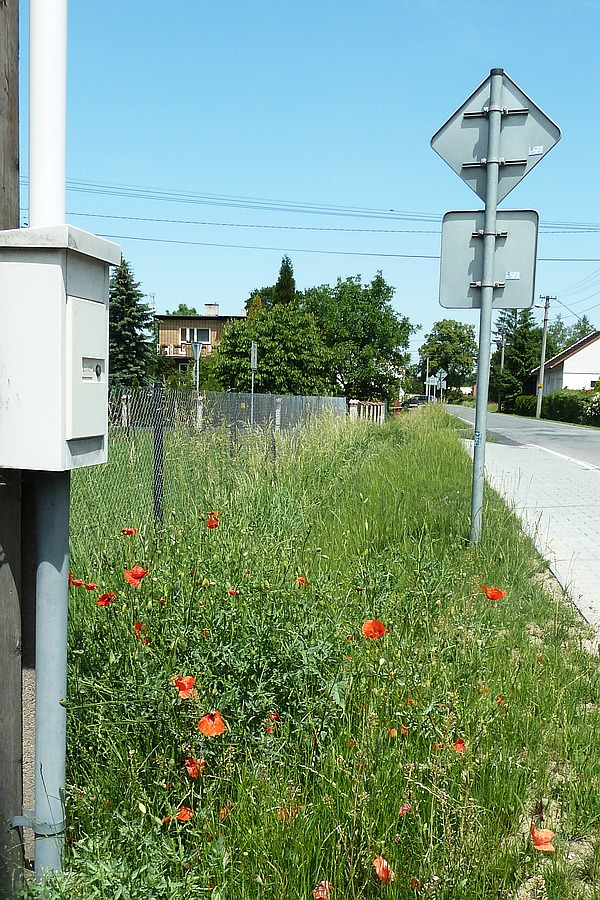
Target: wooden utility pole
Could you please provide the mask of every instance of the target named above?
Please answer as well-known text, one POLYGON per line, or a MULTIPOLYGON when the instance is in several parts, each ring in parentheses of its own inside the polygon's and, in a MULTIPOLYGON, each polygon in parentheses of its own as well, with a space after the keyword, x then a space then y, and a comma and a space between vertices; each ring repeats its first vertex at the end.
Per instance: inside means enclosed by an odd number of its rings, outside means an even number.
MULTIPOLYGON (((0 469, 0 810, 0 898, 15 897, 21 884, 23 856, 21 831, 9 827, 8 819, 22 814, 22 726, 21 693, 21 473, 17 470, 0 469)), ((0 229, 19 228, 18 62, 18 0, 0 0, 0 229)))

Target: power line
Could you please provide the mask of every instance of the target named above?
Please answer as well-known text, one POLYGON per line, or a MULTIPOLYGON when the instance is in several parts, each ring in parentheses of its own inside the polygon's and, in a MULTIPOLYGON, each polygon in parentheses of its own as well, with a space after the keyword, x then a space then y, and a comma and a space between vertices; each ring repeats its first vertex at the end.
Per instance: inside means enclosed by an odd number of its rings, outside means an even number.
POLYGON ((440 230, 400 229, 338 228, 315 226, 277 225, 250 223, 235 223, 144 217, 92 213, 70 212, 73 216, 108 219, 124 221, 144 222, 164 224, 172 224, 191 225, 207 227, 223 227, 244 228, 322 232, 347 233, 392 234, 440 234, 440 230))
MULTIPOLYGON (((359 207, 299 201, 279 200, 155 188, 133 185, 124 185, 73 179, 66 182, 67 191, 109 196, 119 196, 130 199, 139 199, 166 202, 221 206, 233 208, 295 213, 366 218, 375 218, 387 220, 427 222, 441 222, 442 216, 438 214, 415 212, 391 209, 385 210, 366 207, 359 207)), ((588 223, 548 221, 541 224, 541 230, 547 233, 588 233, 600 231, 600 223, 588 223)), ((24 186, 28 184, 28 177, 24 175, 20 179, 24 186)), ((154 221, 172 221, 158 219, 154 221)))
POLYGON ((97 236, 113 240, 129 240, 191 246, 200 246, 230 249, 240 249, 270 251, 281 253, 314 253, 332 255, 342 255, 362 257, 397 258, 424 259, 440 260, 440 255, 390 253, 376 252, 330 250, 326 249, 287 248, 246 245, 169 239, 107 234, 101 234, 97 236))

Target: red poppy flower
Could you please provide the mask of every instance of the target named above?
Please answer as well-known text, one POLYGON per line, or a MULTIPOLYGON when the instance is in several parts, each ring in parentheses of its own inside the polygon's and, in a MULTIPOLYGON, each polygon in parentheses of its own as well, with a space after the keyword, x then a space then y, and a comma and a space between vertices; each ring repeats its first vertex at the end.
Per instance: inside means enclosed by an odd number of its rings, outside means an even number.
POLYGON ((288 824, 298 815, 299 811, 299 805, 294 805, 294 806, 278 808, 276 810, 276 817, 278 821, 284 823, 288 824))
POLYGON ((229 799, 225 804, 220 810, 219 816, 221 820, 226 819, 229 815, 232 809, 232 804, 229 799))
POLYGON ((186 806, 182 806, 178 811, 176 817, 178 821, 182 822, 186 822, 190 820, 194 815, 193 810, 186 806))
POLYGON ((68 574, 68 585, 75 587, 85 587, 86 583, 83 579, 73 579, 71 571, 68 574))
POLYGON ((487 598, 493 601, 498 601, 507 596, 507 592, 499 589, 495 587, 487 587, 482 584, 481 588, 487 598))
POLYGON ((452 748, 458 753, 465 753, 465 743, 463 739, 459 738, 452 744, 452 748))
POLYGON ((393 728, 388 729, 389 736, 392 738, 396 738, 397 736, 397 728, 393 727, 393 728))
POLYGON ((90 591, 95 590, 100 586, 98 584, 94 582, 89 582, 91 583, 85 583, 85 588, 90 591))
POLYGON ((536 828, 533 822, 530 827, 530 831, 533 842, 534 848, 543 852, 554 852, 555 849, 551 842, 555 835, 555 833, 548 829, 540 829, 536 828))
POLYGON ((205 761, 203 758, 199 759, 191 758, 186 758, 184 761, 186 770, 188 774, 191 778, 197 778, 204 771, 205 765, 205 761))
POLYGON ((398 814, 402 817, 406 816, 412 809, 412 805, 408 803, 404 803, 399 809, 398 814))
POLYGON ((128 536, 136 535, 137 533, 137 529, 133 528, 129 527, 131 528, 125 528, 121 530, 121 534, 128 536))
POLYGON ((200 732, 207 736, 217 736, 223 733, 227 729, 225 724, 218 709, 213 713, 206 714, 198 721, 197 726, 200 732))
POLYGON ((333 887, 332 883, 326 880, 322 880, 313 891, 313 897, 316 900, 329 900, 333 887))
POLYGON ((213 529, 219 526, 219 513, 214 510, 209 512, 207 518, 206 525, 209 529, 213 529))
POLYGON ((404 724, 402 724, 401 729, 401 734, 403 735, 407 735, 409 731, 408 726, 407 726, 404 724))
POLYGON ((142 580, 147 574, 148 571, 138 565, 134 565, 131 570, 125 570, 124 573, 125 580, 131 585, 138 588, 142 580))
POLYGON ((296 578, 296 582, 297 586, 307 586, 307 579, 303 576, 297 576, 296 578))
POLYGON ((146 627, 144 623, 137 621, 134 624, 134 632, 136 636, 144 645, 148 645, 148 639, 145 635, 145 631, 146 627))
POLYGON ((198 695, 194 686, 197 680, 192 676, 172 676, 171 681, 172 679, 173 686, 177 689, 179 697, 182 699, 190 699, 198 695))
POLYGON ((376 620, 366 620, 361 627, 362 634, 369 639, 374 640, 380 638, 389 631, 379 620, 375 619, 376 620))
POLYGON ((389 883, 393 881, 395 876, 389 864, 386 859, 380 856, 373 861, 373 866, 377 876, 382 882, 389 883))
POLYGON ((408 698, 407 703, 408 706, 412 706, 414 702, 413 698, 408 698))
POLYGON ((239 590, 232 588, 228 590, 228 594, 232 596, 239 596, 240 592, 239 590))
POLYGON ((437 750, 443 749, 444 747, 444 743, 442 742, 436 742, 431 744, 432 749, 437 750))
POLYGON ((114 593, 104 593, 96 600, 98 607, 107 607, 115 600, 116 596, 114 593))

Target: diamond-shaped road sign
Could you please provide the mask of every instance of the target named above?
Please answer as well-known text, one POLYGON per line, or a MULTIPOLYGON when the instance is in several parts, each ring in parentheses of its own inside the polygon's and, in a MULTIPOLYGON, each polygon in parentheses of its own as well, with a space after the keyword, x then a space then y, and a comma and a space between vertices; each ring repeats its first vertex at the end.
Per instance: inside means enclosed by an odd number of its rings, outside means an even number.
MULTIPOLYGON (((535 210, 500 210, 496 214, 496 240, 494 258, 494 276, 493 309, 528 309, 533 303, 538 226, 539 216, 535 210)), ((484 210, 476 211, 453 211, 445 214, 442 221, 442 240, 439 301, 442 307, 449 308, 480 308, 483 265, 483 242, 484 210)))
MULTIPOLYGON (((500 139, 500 159, 497 203, 501 201, 560 139, 560 128, 541 111, 536 105, 504 72, 502 78, 502 119, 500 139)), ((435 134, 431 140, 431 146, 474 191, 482 200, 486 200, 488 130, 491 82, 491 73, 474 92, 435 134)))

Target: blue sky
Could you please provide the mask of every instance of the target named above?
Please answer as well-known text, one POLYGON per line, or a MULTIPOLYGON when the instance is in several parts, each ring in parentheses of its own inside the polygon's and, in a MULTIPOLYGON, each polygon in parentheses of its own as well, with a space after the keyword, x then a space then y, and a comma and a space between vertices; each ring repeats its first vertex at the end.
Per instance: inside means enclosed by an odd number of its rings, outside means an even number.
MULTIPOLYGON (((379 269, 395 290, 394 307, 422 329, 411 342, 413 353, 436 321, 448 317, 478 325, 477 311, 442 310, 438 302, 441 215, 451 209, 480 209, 481 201, 429 146, 432 135, 495 67, 501 67, 562 130, 562 140, 503 201, 502 208, 535 208, 540 214, 536 294, 558 295, 550 310, 572 325, 585 310, 594 325, 600 325, 600 194, 595 173, 600 142, 598 42, 600 35, 600 0, 533 2, 508 0, 492 7, 466 0, 405 2, 401 0, 304 0, 300 2, 223 0, 219 3, 145 0, 71 0, 69 6, 67 218, 70 223, 116 240, 158 313, 184 302, 202 311, 205 302, 218 302, 222 313, 239 313, 252 288, 275 283, 283 254, 290 255, 299 289, 359 274, 367 283, 379 269)), ((21 9, 22 109, 22 175, 27 176, 27 3, 21 9)), ((26 183, 21 197, 26 222, 26 183)))

